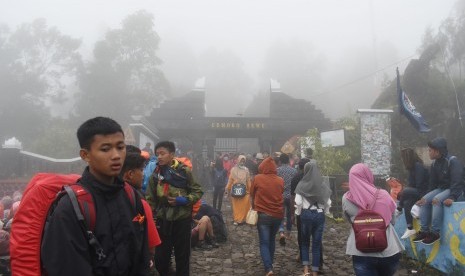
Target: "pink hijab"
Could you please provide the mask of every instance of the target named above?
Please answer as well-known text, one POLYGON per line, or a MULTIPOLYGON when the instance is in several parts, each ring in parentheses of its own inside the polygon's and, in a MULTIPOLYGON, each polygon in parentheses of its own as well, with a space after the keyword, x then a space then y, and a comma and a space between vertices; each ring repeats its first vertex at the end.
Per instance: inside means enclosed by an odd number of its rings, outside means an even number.
MULTIPOLYGON (((349 173, 349 190, 346 194, 347 199, 362 209, 366 209, 370 207, 373 202, 377 189, 374 185, 374 177, 370 169, 365 164, 359 163, 352 167, 349 173)), ((384 219, 387 226, 391 221, 396 205, 387 191, 380 189, 377 196, 376 201, 372 209, 380 214, 384 219)))

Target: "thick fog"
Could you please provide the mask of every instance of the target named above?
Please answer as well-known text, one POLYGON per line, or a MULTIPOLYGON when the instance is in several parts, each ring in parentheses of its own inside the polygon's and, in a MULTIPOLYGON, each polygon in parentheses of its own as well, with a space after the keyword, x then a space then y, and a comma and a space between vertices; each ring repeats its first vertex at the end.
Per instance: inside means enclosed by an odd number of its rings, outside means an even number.
MULTIPOLYGON (((154 15, 154 29, 160 37, 158 56, 162 62, 160 68, 169 82, 170 96, 178 96, 190 91, 198 78, 205 77, 208 116, 234 116, 248 111, 246 115, 259 116, 264 114, 262 106, 255 101, 256 108, 246 108, 256 98, 270 91, 270 77, 281 83, 281 91, 297 98, 303 98, 312 102, 332 119, 351 114, 358 108, 368 108, 380 93, 384 80, 394 77, 396 65, 404 69, 410 59, 417 57, 422 38, 428 28, 435 29, 450 13, 456 0, 352 0, 348 1, 322 0, 317 1, 251 0, 224 1, 217 0, 117 1, 101 0, 95 1, 27 0, 3 2, 0 12, 0 23, 6 23, 12 31, 22 23, 29 23, 38 18, 45 18, 49 26, 55 26, 61 33, 83 40, 79 49, 84 61, 92 60, 95 43, 103 38, 109 29, 120 28, 123 19, 141 9, 154 15)), ((74 105, 70 97, 66 107, 74 105)))

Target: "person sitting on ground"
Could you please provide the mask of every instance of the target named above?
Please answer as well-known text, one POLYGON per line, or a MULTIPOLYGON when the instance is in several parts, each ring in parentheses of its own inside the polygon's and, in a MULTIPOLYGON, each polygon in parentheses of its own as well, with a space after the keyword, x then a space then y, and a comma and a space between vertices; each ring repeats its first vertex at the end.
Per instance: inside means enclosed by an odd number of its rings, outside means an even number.
POLYGON ((412 148, 406 148, 401 151, 401 158, 405 167, 408 172, 408 186, 404 188, 398 198, 399 202, 397 209, 399 213, 404 209, 406 224, 407 222, 407 229, 401 238, 405 239, 415 234, 416 232, 413 228, 413 218, 411 214, 411 210, 414 204, 423 196, 427 193, 428 189, 429 174, 427 169, 424 167, 423 162, 412 148))
POLYGON ((425 244, 432 244, 440 239, 440 231, 442 226, 443 214, 443 206, 450 207, 455 200, 462 195, 464 187, 464 183, 462 179, 462 174, 463 168, 461 162, 456 157, 449 155, 447 148, 447 143, 446 139, 440 137, 428 142, 429 152, 429 157, 433 162, 430 169, 430 188, 433 189, 420 199, 416 204, 421 207, 420 216, 421 227, 420 231, 413 240, 415 242, 421 242, 425 244))
POLYGON ((196 217, 193 218, 193 228, 191 234, 191 246, 195 248, 195 249, 206 250, 213 248, 217 248, 219 247, 216 242, 212 223, 210 219, 206 214, 200 218, 196 217))

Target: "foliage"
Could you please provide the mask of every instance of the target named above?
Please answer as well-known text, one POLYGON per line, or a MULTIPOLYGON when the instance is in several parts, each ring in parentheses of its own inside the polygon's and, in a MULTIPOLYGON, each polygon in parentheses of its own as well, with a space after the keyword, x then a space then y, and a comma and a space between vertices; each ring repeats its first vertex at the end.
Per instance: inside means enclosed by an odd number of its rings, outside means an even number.
POLYGON ((389 108, 395 111, 392 118, 392 139, 394 162, 394 166, 399 172, 401 168, 399 154, 400 148, 407 147, 423 147, 427 146, 427 141, 439 136, 445 137, 448 142, 448 148, 451 153, 460 157, 460 159, 465 160, 465 149, 463 145, 463 137, 465 137, 465 105, 465 86, 463 62, 465 57, 465 1, 461 0, 457 2, 456 8, 447 19, 443 21, 437 31, 429 27, 425 32, 422 44, 419 49, 420 58, 411 60, 401 77, 401 84, 403 89, 407 94, 412 102, 428 123, 432 129, 430 133, 418 133, 405 117, 401 116, 398 111, 398 104, 396 79, 392 79, 372 106, 374 108, 389 108))
POLYGON ((159 67, 162 61, 156 56, 160 39, 154 28, 154 20, 153 15, 145 11, 139 11, 130 15, 123 20, 121 29, 115 29, 107 32, 104 39, 96 43, 94 50, 94 60, 87 65, 80 78, 80 87, 82 92, 78 100, 77 113, 81 116, 86 118, 102 114, 115 118, 123 125, 129 121, 130 115, 144 115, 166 98, 169 92, 169 85, 159 67))
POLYGON ((73 158, 79 156, 79 147, 76 134, 77 125, 74 125, 70 119, 54 118, 48 123, 48 127, 43 129, 36 135, 36 139, 29 148, 26 148, 26 150, 54 158, 73 158))
POLYGON ((5 26, 0 26, 0 91, 2 91, 2 100, 0 104, 0 138, 5 139, 14 136, 25 144, 34 140, 40 130, 45 128, 50 116, 49 105, 54 102, 62 102, 65 98, 67 84, 71 83, 76 72, 80 65, 81 58, 78 52, 80 41, 62 34, 54 27, 48 27, 44 19, 38 19, 30 23, 21 24, 13 33, 5 26))
POLYGON ((309 147, 313 149, 313 158, 318 161, 318 165, 323 175, 332 175, 345 173, 343 166, 350 158, 348 151, 345 149, 339 148, 335 148, 331 146, 323 147, 321 140, 319 131, 316 129, 311 129, 307 131, 306 136, 302 137, 299 142, 301 148, 309 148, 309 147))
POLYGON ((342 163, 342 166, 345 172, 348 172, 353 165, 357 163, 361 162, 361 143, 360 145, 361 137, 361 133, 359 119, 355 114, 351 116, 344 117, 335 122, 336 129, 344 129, 345 135, 345 145, 343 148, 345 152, 347 152, 349 159, 342 163))

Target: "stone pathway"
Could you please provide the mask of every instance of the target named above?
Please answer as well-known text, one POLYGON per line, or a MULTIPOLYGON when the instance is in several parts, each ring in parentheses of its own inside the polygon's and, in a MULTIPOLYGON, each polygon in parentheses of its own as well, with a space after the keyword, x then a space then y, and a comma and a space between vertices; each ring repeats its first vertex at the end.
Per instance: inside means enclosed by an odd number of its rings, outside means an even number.
MULTIPOLYGON (((229 240, 218 248, 205 251, 192 251, 191 264, 191 269, 192 275, 199 276, 210 275, 265 275, 260 255, 258 243, 258 234, 256 228, 248 225, 233 226, 232 219, 231 208, 228 200, 223 203, 223 212, 224 218, 227 224, 229 235, 229 240)), ((326 221, 323 239, 325 268, 324 275, 354 275, 350 256, 345 255, 345 245, 349 231, 350 224, 343 222, 337 222, 327 217, 326 221)), ((298 253, 296 230, 295 232, 295 225, 290 238, 287 242, 286 246, 281 246, 276 240, 276 249, 274 261, 274 274, 283 276, 294 275, 302 275, 303 267, 295 260, 298 253)), ((430 276, 442 274, 422 264, 415 261, 403 258, 397 276, 410 275, 426 275, 430 276)), ((209 196, 207 193, 206 199, 210 203, 209 196)))

